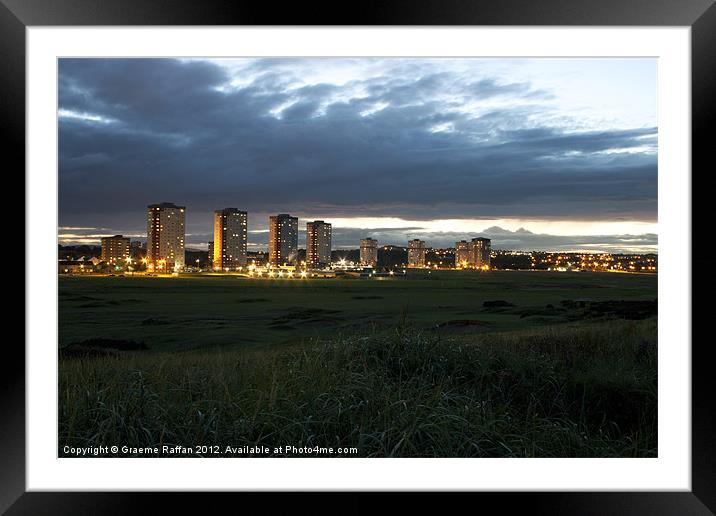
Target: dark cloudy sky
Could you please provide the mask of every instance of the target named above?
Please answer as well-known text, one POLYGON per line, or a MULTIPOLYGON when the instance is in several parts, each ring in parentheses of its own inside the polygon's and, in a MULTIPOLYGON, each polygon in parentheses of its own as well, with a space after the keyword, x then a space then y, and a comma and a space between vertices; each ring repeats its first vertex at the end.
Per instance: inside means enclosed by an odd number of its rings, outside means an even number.
POLYGON ((187 206, 187 246, 202 248, 211 237, 211 211, 232 206, 249 211, 250 248, 265 247, 268 214, 288 212, 304 220, 323 219, 334 224, 334 247, 357 247, 359 237, 374 236, 382 243, 404 244, 409 238, 420 237, 436 248, 478 235, 490 236, 496 249, 656 250, 657 240, 657 166, 656 59, 492 59, 245 58, 212 60, 140 59, 61 59, 59 65, 59 231, 61 243, 97 242, 101 235, 120 233, 141 239, 146 236, 146 204, 168 201, 187 206))

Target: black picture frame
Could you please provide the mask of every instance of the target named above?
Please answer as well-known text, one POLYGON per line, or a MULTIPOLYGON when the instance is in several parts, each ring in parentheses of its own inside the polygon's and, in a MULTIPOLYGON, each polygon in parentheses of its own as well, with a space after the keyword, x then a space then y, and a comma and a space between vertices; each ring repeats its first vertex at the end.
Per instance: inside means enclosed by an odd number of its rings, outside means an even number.
MULTIPOLYGON (((4 164, 14 163, 14 170, 25 170, 25 29, 29 26, 132 25, 410 25, 691 26, 692 62, 692 235, 706 234, 698 231, 707 219, 705 210, 699 213, 694 195, 703 194, 712 144, 708 129, 716 117, 716 7, 713 0, 505 0, 377 1, 356 4, 309 2, 280 5, 245 1, 149 0, 0 0, 0 117, 3 134, 4 164)), ((692 492, 546 493, 478 493, 479 504, 498 502, 501 512, 526 504, 536 513, 565 514, 708 514, 716 512, 716 406, 712 397, 716 389, 709 350, 711 338, 692 339, 692 492)), ((163 513, 173 512, 172 504, 183 512, 199 512, 207 507, 208 494, 171 496, 165 493, 133 493, 25 492, 25 356, 21 347, 7 341, 0 364, 0 511, 9 514, 121 514, 149 512, 152 503, 161 503, 163 513)), ((347 511, 372 510, 374 494, 340 505, 347 511)), ((706 305, 692 302, 692 323, 706 320, 706 305)), ((708 255, 693 255, 692 270, 706 270, 708 255)), ((423 496, 414 496, 412 503, 424 504, 423 496)), ((319 510, 324 501, 309 504, 319 510)), ((706 290, 705 281, 694 286, 706 290)), ((333 512, 337 506, 323 506, 333 512)))

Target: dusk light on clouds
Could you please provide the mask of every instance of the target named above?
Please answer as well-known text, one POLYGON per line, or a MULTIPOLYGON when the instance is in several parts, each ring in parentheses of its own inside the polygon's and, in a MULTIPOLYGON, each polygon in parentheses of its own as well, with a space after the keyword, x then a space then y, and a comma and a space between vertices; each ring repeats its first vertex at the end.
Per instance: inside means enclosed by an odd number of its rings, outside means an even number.
POLYGON ((212 211, 230 206, 249 211, 249 249, 265 248, 268 214, 291 213, 303 220, 324 219, 333 223, 334 248, 356 248, 360 237, 373 236, 383 243, 402 245, 418 235, 433 247, 449 247, 457 240, 482 235, 492 238, 494 249, 616 250, 655 251, 657 247, 657 166, 656 59, 601 59, 243 58, 207 60, 147 59, 59 59, 59 157, 60 243, 98 243, 100 236, 117 233, 146 237, 146 205, 166 201, 187 206, 187 246, 201 248, 211 239, 212 211))

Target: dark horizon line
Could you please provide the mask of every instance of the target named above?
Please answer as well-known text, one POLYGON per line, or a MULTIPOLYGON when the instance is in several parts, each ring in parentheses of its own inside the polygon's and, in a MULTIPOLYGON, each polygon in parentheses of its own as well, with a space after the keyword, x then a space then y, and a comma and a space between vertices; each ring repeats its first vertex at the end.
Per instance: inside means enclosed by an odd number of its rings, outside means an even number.
MULTIPOLYGON (((523 254, 536 253, 583 254, 605 255, 638 255, 642 256, 651 255, 658 255, 658 251, 642 252, 610 252, 588 251, 574 251, 552 250, 536 250, 538 249, 526 250, 504 249, 493 248, 492 251, 507 252, 514 252, 523 254)), ((101 244, 71 244, 69 245, 57 244, 61 247, 66 248, 89 247, 96 247, 101 248, 101 244)), ((378 245, 378 250, 384 250, 383 248, 387 246, 399 249, 408 250, 406 246, 391 244, 378 245)), ((356 248, 349 248, 331 249, 331 252, 338 251, 360 251, 360 247, 356 248)), ((196 252, 207 252, 207 249, 199 249, 191 247, 185 247, 185 251, 196 252)), ((445 250, 456 249, 453 247, 448 247, 444 248, 438 247, 426 247, 426 250, 445 250)), ((247 253, 268 253, 268 249, 264 250, 247 250, 247 253)), ((297 251, 305 251, 305 248, 299 247, 297 251)))

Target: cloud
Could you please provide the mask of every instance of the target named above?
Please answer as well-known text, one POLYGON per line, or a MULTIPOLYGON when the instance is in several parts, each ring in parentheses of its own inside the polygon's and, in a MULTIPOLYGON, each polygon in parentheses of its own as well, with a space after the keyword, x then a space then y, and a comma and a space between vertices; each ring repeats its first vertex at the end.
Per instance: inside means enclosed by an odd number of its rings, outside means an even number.
MULTIPOLYGON (((565 235, 537 234, 521 228, 514 231, 495 226, 487 228, 482 231, 462 232, 443 232, 427 231, 421 227, 369 228, 347 228, 334 226, 332 232, 332 249, 357 249, 361 238, 371 237, 377 239, 380 245, 406 246, 409 239, 418 238, 423 239, 430 248, 451 248, 457 241, 470 239, 480 236, 492 239, 492 249, 525 251, 536 250, 605 252, 656 252, 658 245, 658 237, 655 233, 604 235, 565 235)), ((81 228, 60 228, 59 241, 64 245, 89 244, 98 245, 101 237, 122 234, 136 240, 144 241, 146 235, 141 229, 81 228)), ((205 249, 208 241, 213 240, 213 232, 200 230, 190 230, 187 234, 187 248, 205 249)), ((268 243, 268 233, 264 231, 249 231, 248 246, 249 250, 266 250, 268 243)), ((303 224, 299 224, 299 247, 305 248, 306 235, 303 224)))
POLYGON ((60 222, 67 225, 100 224, 138 226, 148 203, 171 201, 187 205, 187 217, 226 206, 237 206, 252 213, 289 212, 308 217, 316 213, 335 217, 388 216, 416 220, 440 218, 523 218, 597 220, 655 220, 657 203, 656 127, 579 128, 580 122, 561 113, 554 94, 527 81, 491 76, 477 63, 450 60, 454 69, 438 60, 350 60, 338 64, 324 60, 268 59, 237 60, 225 65, 199 60, 147 59, 60 59, 59 178, 60 222), (337 79, 331 83, 321 67, 334 70, 337 79))
POLYGON ((583 250, 597 252, 617 252, 622 251, 653 252, 657 249, 658 239, 656 234, 626 235, 562 235, 536 234, 523 229, 511 231, 498 227, 491 227, 482 231, 466 232, 427 232, 414 228, 383 228, 379 230, 367 228, 360 229, 352 228, 333 228, 333 247, 357 248, 359 240, 368 236, 377 239, 380 245, 388 244, 406 246, 409 239, 418 238, 424 240, 429 247, 440 248, 453 247, 456 241, 469 240, 478 236, 490 238, 494 249, 511 250, 583 250))

